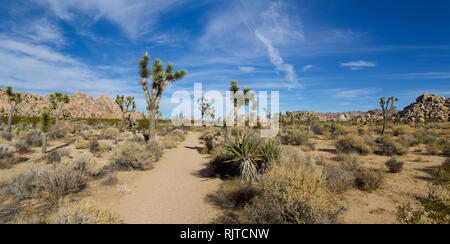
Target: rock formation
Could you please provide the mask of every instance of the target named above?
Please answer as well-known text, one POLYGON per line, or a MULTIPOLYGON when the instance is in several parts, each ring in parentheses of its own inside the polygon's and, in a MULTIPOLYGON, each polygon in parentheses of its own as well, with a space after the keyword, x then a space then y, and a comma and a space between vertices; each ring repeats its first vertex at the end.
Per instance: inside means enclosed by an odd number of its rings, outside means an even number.
POLYGON ((450 117, 450 98, 446 98, 430 94, 425 93, 418 97, 415 102, 404 108, 400 113, 401 116, 409 120, 414 121, 417 119, 421 121, 430 120, 449 121, 450 117))

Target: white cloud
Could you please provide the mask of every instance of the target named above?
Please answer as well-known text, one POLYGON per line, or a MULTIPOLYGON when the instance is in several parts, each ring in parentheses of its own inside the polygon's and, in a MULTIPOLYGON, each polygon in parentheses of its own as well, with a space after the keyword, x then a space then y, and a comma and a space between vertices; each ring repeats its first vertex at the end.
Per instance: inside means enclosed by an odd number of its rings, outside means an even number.
POLYGON ((333 89, 327 90, 327 93, 336 98, 349 99, 355 99, 365 97, 376 93, 380 91, 382 89, 374 88, 356 89, 352 89, 336 88, 338 89, 333 89))
POLYGON ((362 61, 354 61, 345 63, 341 63, 341 66, 345 67, 349 67, 352 70, 357 70, 368 67, 375 67, 376 65, 376 64, 372 62, 364 61, 360 60, 362 61))
POLYGON ((254 67, 246 66, 239 66, 238 69, 242 72, 247 73, 254 72, 255 70, 255 68, 254 67))
POLYGON ((130 38, 134 39, 147 33, 151 32, 161 13, 171 10, 176 6, 180 6, 183 2, 180 0, 154 0, 150 1, 144 0, 117 0, 113 1, 109 0, 82 1, 76 0, 35 0, 35 1, 48 8, 58 17, 69 22, 79 22, 81 19, 85 21, 84 17, 87 16, 94 22, 100 19, 106 19, 118 25, 130 38))
POLYGON ((315 67, 314 65, 307 65, 303 67, 302 70, 304 72, 305 72, 315 67))
MULTIPOLYGON (((1 86, 11 85, 16 89, 48 92, 51 91, 60 91, 72 93, 78 90, 82 90, 93 95, 102 94, 111 96, 124 90, 133 91, 132 87, 124 83, 122 80, 109 78, 100 71, 75 59, 68 55, 59 52, 48 46, 40 44, 35 44, 29 41, 18 40, 4 36, 0 36, 0 76, 1 86)), ((135 86, 137 89, 137 80, 135 86)))

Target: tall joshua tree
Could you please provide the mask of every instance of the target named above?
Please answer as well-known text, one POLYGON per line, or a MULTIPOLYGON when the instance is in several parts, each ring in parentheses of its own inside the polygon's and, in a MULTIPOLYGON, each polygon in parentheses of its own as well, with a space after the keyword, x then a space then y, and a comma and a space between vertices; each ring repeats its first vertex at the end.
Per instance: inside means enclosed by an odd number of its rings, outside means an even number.
POLYGON ((124 120, 127 113, 134 111, 136 109, 136 105, 134 99, 136 98, 129 96, 128 95, 125 99, 124 95, 117 95, 115 101, 116 103, 119 107, 122 113, 121 121, 120 126, 120 131, 122 131, 123 127, 124 120), (130 108, 131 106, 131 110, 130 108))
POLYGON ((49 109, 45 107, 41 112, 40 120, 41 130, 41 131, 43 134, 42 153, 46 153, 47 143, 47 133, 50 129, 50 111, 49 109))
POLYGON ((11 106, 8 121, 8 125, 7 132, 10 133, 11 133, 11 131, 12 119, 16 109, 17 104, 21 103, 22 102, 22 98, 20 93, 16 92, 13 92, 11 86, 8 86, 6 92, 6 94, 8 98, 8 100, 11 104, 11 106))
POLYGON ((386 97, 384 97, 380 98, 380 106, 382 109, 383 123, 382 134, 384 134, 387 125, 387 121, 394 111, 396 107, 395 108, 394 102, 398 101, 398 98, 394 98, 393 95, 386 100, 386 97))
POLYGON ((49 100, 53 109, 56 111, 55 118, 56 116, 56 124, 59 120, 59 118, 62 112, 64 104, 68 104, 70 101, 68 94, 63 94, 58 92, 54 92, 56 93, 50 95, 49 98, 49 100))
POLYGON ((162 61, 158 59, 155 59, 151 72, 148 68, 148 64, 150 59, 146 51, 143 58, 139 62, 139 73, 141 77, 140 85, 142 85, 145 95, 148 106, 147 108, 148 112, 149 126, 149 139, 151 140, 155 138, 156 134, 155 129, 157 108, 159 107, 159 103, 161 99, 163 92, 167 87, 170 82, 174 82, 183 78, 188 72, 184 69, 173 72, 173 63, 169 63, 164 72, 162 61), (148 79, 150 76, 150 84, 148 79))

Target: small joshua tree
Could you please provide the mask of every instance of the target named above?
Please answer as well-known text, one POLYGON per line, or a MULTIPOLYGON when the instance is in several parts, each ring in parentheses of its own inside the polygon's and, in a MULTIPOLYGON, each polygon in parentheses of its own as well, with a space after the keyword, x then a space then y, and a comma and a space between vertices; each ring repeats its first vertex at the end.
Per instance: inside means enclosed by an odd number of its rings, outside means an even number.
POLYGON ((122 113, 121 121, 120 126, 120 131, 122 131, 123 127, 124 120, 127 113, 134 111, 136 109, 136 105, 134 99, 136 98, 129 96, 128 95, 125 99, 124 95, 117 95, 116 99, 115 100, 116 103, 119 107, 122 113), (131 106, 131 111, 130 109, 131 106))
POLYGON ((56 119, 56 123, 58 123, 61 112, 62 114, 64 104, 68 104, 70 101, 68 94, 64 94, 57 92, 55 92, 49 96, 49 100, 53 109, 54 109, 56 113, 55 115, 56 119))
POLYGON ((42 153, 46 153, 47 143, 47 133, 50 129, 50 111, 49 109, 45 107, 41 112, 40 121, 41 128, 41 132, 43 133, 42 152, 42 153))
POLYGON ((16 92, 13 92, 11 86, 8 86, 6 92, 6 94, 8 98, 8 100, 11 104, 11 106, 8 121, 8 125, 7 132, 10 133, 11 133, 11 131, 12 119, 16 109, 17 104, 21 103, 22 102, 22 98, 20 93, 16 92))
POLYGON ((394 102, 398 101, 398 98, 394 98, 393 95, 386 100, 386 97, 384 97, 380 98, 380 106, 382 109, 383 123, 382 134, 384 134, 387 125, 387 121, 390 117, 394 111, 396 107, 395 108, 394 102))
POLYGON ((148 65, 150 58, 146 52, 143 58, 139 62, 139 73, 141 77, 140 85, 142 86, 146 99, 148 105, 147 110, 148 110, 149 128, 149 141, 152 141, 156 136, 155 125, 156 127, 156 115, 163 92, 167 87, 170 82, 174 82, 183 78, 188 72, 184 69, 173 72, 173 64, 169 63, 164 71, 162 62, 158 59, 155 59, 154 64, 151 71, 148 69, 148 65), (148 79, 150 77, 151 82, 149 85, 148 79))
POLYGON ((203 96, 200 98, 199 98, 197 102, 198 102, 201 114, 201 120, 203 121, 204 117, 214 119, 214 114, 215 110, 213 106, 212 108, 212 105, 208 103, 208 99, 203 96))
POLYGON ((369 121, 371 124, 374 119, 376 112, 375 110, 369 110, 368 113, 369 117, 369 121))

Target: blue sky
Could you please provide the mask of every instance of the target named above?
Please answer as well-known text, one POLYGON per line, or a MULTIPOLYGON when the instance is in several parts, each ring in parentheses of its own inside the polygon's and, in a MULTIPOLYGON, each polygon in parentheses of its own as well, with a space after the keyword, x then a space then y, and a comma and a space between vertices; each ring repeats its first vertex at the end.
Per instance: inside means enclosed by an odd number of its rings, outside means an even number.
POLYGON ((0 0, 0 86, 10 85, 19 90, 43 95, 53 91, 73 93, 80 90, 95 97, 100 93, 114 98, 117 93, 135 96, 139 110, 144 111, 146 106, 142 90, 138 83, 137 62, 147 50, 152 58, 158 57, 166 63, 170 61, 175 63, 176 68, 186 68, 189 73, 183 80, 168 87, 160 106, 166 118, 175 105, 170 104, 170 94, 181 89, 192 91, 194 82, 203 82, 203 90, 216 89, 224 92, 232 79, 238 80, 241 87, 248 86, 254 90, 280 91, 280 111, 311 110, 319 112, 332 112, 377 109, 379 97, 395 95, 399 98, 398 107, 403 108, 424 92, 450 97, 450 2, 446 0, 421 1, 299 0, 294 1, 246 0, 80 0, 46 0, 12 1, 0 0))

